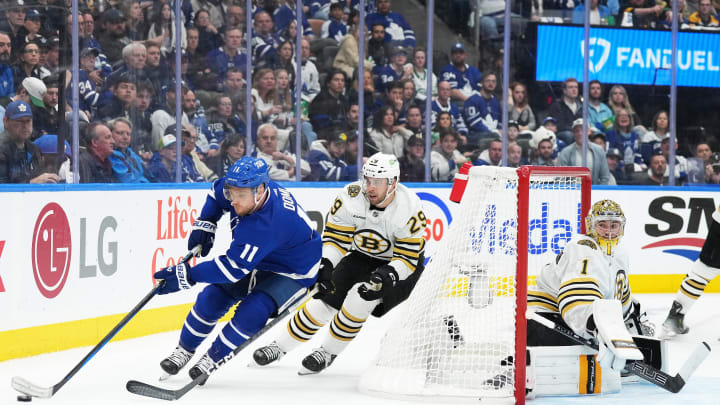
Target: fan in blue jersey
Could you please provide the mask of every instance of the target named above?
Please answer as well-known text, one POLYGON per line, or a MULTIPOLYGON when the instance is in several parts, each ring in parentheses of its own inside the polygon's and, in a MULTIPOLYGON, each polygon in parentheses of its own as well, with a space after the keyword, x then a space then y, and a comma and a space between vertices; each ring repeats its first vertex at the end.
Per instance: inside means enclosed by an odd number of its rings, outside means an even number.
POLYGON ((499 102, 494 94, 497 80, 495 74, 487 72, 483 77, 481 90, 475 93, 464 102, 464 120, 469 129, 468 142, 474 144, 478 144, 481 139, 496 137, 500 132, 499 124, 501 119, 501 108, 499 102))
POLYGON ((390 42, 395 46, 402 46, 416 48, 416 40, 414 32, 409 24, 405 19, 402 14, 391 11, 391 0, 376 0, 376 12, 367 15, 366 20, 366 25, 368 29, 377 23, 382 23, 386 30, 386 42, 390 42))
POLYGON ((208 283, 200 293, 184 324, 178 345, 172 354, 161 362, 162 369, 169 375, 177 374, 188 362, 205 337, 209 335, 220 318, 234 305, 240 301, 230 321, 222 329, 210 348, 189 371, 191 378, 214 371, 233 350, 260 330, 271 316, 278 315, 279 309, 305 293, 306 289, 315 283, 322 253, 322 241, 314 225, 290 192, 270 180, 267 165, 263 160, 245 156, 233 164, 226 176, 214 182, 200 216, 194 223, 188 243, 190 247, 202 245, 201 255, 206 256, 212 248, 216 223, 226 212, 230 212, 232 241, 226 253, 192 267, 185 263, 169 267, 156 273, 154 278, 165 281, 157 294, 166 294, 190 288, 197 283, 208 283))
POLYGON ((465 64, 466 56, 465 46, 461 43, 456 43, 451 48, 451 63, 442 68, 439 79, 450 83, 452 90, 451 96, 453 100, 464 101, 472 95, 474 91, 480 91, 480 85, 482 74, 478 69, 471 65, 465 64))
POLYGON ((344 8, 343 4, 338 2, 339 3, 332 3, 329 7, 329 19, 322 24, 321 31, 321 38, 330 38, 335 39, 339 44, 348 32, 347 24, 343 20, 344 12, 344 8))

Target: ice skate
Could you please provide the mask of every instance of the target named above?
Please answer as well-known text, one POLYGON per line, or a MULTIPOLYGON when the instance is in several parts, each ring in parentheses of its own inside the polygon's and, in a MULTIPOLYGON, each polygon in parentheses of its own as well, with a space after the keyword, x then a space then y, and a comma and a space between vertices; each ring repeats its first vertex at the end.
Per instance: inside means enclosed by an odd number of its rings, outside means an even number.
POLYGON ((672 306, 668 315, 666 319, 662 325, 666 335, 671 337, 680 334, 688 334, 689 328, 684 325, 684 315, 680 311, 682 310, 682 306, 678 301, 673 301, 672 306))
POLYGON ((160 378, 161 381, 165 380, 171 376, 177 374, 189 361, 192 357, 194 353, 186 350, 180 346, 177 346, 172 354, 163 360, 161 361, 160 365, 164 372, 164 373, 160 378))
MULTIPOLYGON (((209 374, 215 370, 217 366, 207 353, 189 370, 189 377, 194 380, 194 379, 203 374, 209 374)), ((207 376, 204 381, 200 382, 199 385, 204 385, 207 379, 207 376)))
POLYGON ((260 366, 265 366, 278 360, 282 358, 286 353, 280 349, 277 342, 273 341, 268 345, 257 349, 253 354, 253 358, 256 364, 260 366))
POLYGON ((300 370, 298 372, 299 375, 316 374, 329 367, 337 356, 326 351, 324 348, 321 347, 316 349, 309 355, 305 357, 302 361, 300 370))

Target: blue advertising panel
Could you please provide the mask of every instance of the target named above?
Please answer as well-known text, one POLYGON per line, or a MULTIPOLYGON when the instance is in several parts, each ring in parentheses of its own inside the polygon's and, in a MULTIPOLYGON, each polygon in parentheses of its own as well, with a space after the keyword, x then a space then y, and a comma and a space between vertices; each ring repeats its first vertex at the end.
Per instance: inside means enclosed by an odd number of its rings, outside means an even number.
MULTIPOLYGON (((590 80, 596 79, 604 83, 651 85, 670 85, 671 43, 671 31, 600 28, 593 27, 590 32, 589 56, 590 54, 589 75, 590 80)), ((536 81, 560 81, 573 77, 581 81, 583 76, 583 50, 584 34, 583 27, 552 25, 539 25, 537 39, 537 60, 536 81)), ((720 87, 720 35, 711 33, 697 32, 679 32, 678 37, 677 85, 681 86, 704 87, 720 87)))

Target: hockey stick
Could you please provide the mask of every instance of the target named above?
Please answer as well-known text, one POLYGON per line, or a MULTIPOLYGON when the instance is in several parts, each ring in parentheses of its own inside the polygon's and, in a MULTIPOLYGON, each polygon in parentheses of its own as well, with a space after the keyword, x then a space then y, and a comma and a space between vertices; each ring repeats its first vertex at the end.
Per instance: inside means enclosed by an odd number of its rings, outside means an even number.
MULTIPOLYGON (((705 342, 701 342, 695 349, 674 377, 641 361, 628 360, 628 364, 627 371, 642 378, 651 383, 673 393, 678 393, 684 386, 689 378, 705 359, 709 354, 711 350, 710 346, 705 342)), ((572 330, 549 319, 534 311, 527 311, 526 316, 528 320, 531 319, 552 330, 576 342, 597 350, 599 349, 598 344, 594 340, 585 338, 577 334, 572 330)))
POLYGON ((184 386, 176 390, 162 388, 135 380, 128 381, 125 388, 130 392, 138 395, 171 401, 179 399, 196 386, 205 382, 211 373, 217 370, 218 367, 230 360, 236 355, 292 313, 309 298, 316 294, 319 290, 318 287, 314 287, 305 294, 299 297, 294 301, 283 311, 254 335, 238 346, 229 354, 218 362, 218 364, 207 373, 203 373, 184 386))
MULTIPOLYGON (((50 387, 43 387, 35 384, 21 377, 16 376, 11 379, 11 384, 14 389, 26 395, 41 398, 50 398, 58 391, 88 362, 149 302, 154 296, 159 288, 164 284, 164 280, 162 280, 94 347, 63 379, 56 384, 50 387)), ((183 257, 179 263, 185 262, 200 252, 201 245, 197 245, 183 257)))

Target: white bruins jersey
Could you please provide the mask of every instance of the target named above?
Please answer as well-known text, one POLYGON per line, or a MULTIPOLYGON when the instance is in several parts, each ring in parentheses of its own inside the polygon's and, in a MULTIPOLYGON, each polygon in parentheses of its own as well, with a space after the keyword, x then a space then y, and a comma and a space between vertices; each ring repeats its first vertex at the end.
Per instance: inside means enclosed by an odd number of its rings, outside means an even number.
POLYGON ((361 180, 346 185, 334 201, 330 209, 323 235, 323 257, 328 258, 335 266, 349 251, 357 251, 372 257, 390 260, 390 265, 394 267, 400 279, 404 279, 415 270, 420 255, 424 250, 425 242, 424 235, 426 224, 426 218, 422 210, 421 201, 417 195, 401 184, 397 185, 392 202, 383 209, 372 207, 362 191, 361 180))
POLYGON ((593 301, 600 299, 616 299, 621 301, 624 315, 631 309, 631 294, 628 278, 628 256, 624 249, 618 248, 612 256, 605 255, 595 241, 590 236, 578 235, 571 240, 555 261, 545 265, 537 278, 537 284, 528 290, 528 307, 539 312, 559 312, 564 320, 576 333, 590 338, 587 328, 587 321, 592 312, 593 301))

